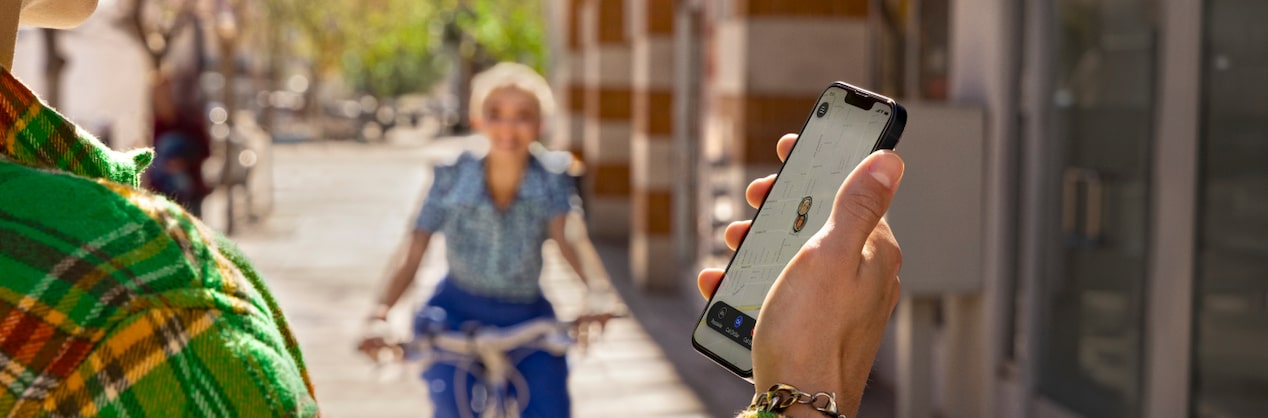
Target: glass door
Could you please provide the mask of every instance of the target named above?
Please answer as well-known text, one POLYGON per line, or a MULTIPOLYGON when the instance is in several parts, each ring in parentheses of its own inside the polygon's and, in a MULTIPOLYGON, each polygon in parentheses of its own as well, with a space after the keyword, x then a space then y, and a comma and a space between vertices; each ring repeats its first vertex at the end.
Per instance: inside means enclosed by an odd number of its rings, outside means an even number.
POLYGON ((1268 29, 1268 2, 1261 0, 1207 0, 1205 4, 1203 86, 1201 152, 1199 163, 1196 278, 1191 411, 1196 417, 1261 417, 1268 413, 1268 219, 1268 29))
POLYGON ((1057 205, 1044 233, 1046 248, 1040 285, 1040 328, 1037 334, 1039 371, 1036 385, 1041 399, 1088 418, 1140 416, 1144 291, 1149 249, 1149 191, 1154 119, 1155 70, 1157 66, 1155 0, 1053 0, 1052 90, 1049 95, 1046 148, 1049 164, 1045 191, 1057 205))

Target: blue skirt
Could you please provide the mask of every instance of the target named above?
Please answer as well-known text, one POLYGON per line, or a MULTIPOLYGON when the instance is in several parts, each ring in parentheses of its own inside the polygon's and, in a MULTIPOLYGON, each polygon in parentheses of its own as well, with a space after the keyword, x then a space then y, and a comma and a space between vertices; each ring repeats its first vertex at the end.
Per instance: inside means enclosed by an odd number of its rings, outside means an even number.
MULTIPOLYGON (((438 284, 434 294, 414 318, 415 334, 421 334, 425 329, 437 327, 453 331, 476 325, 506 327, 541 318, 555 318, 555 311, 543 295, 529 303, 510 302, 491 297, 473 294, 460 288, 447 278, 438 284)), ((567 366, 565 357, 531 349, 518 349, 509 353, 529 389, 527 405, 521 405, 521 417, 570 417, 570 401, 567 389, 567 366)), ((479 416, 478 410, 484 402, 479 393, 493 394, 475 389, 478 378, 469 371, 461 371, 451 364, 435 363, 421 374, 433 402, 436 418, 454 418, 479 416), (455 383, 462 384, 466 389, 459 394, 455 389, 455 383)), ((507 399, 515 399, 519 396, 512 384, 507 399)))

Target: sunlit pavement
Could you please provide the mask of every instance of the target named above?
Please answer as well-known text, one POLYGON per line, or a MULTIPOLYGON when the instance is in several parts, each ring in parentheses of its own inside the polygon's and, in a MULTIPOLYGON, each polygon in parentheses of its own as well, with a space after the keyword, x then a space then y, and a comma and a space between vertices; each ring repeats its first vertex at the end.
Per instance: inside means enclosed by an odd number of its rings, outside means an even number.
MULTIPOLYGON (((364 319, 383 282, 392 261, 400 249, 430 173, 430 162, 458 152, 460 140, 439 140, 432 143, 365 144, 328 142, 275 146, 272 164, 275 175, 275 207, 264 222, 242 228, 233 238, 254 261, 273 290, 302 346, 325 417, 407 417, 430 416, 425 390, 412 369, 396 366, 378 369, 354 352, 353 346, 364 328, 364 319)), ((717 415, 722 411, 709 411, 683 380, 662 349, 634 319, 617 319, 610 325, 607 334, 582 356, 573 356, 571 386, 576 417, 620 417, 643 416, 689 417, 717 415)), ((562 319, 574 317, 580 309, 580 284, 566 269, 554 249, 549 247, 544 284, 562 319)), ((404 334, 410 310, 426 295, 445 268, 440 251, 430 251, 412 298, 401 303, 391 319, 397 330, 404 334)), ((727 382, 716 387, 729 393, 726 401, 736 409, 744 405, 730 402, 750 396, 739 380, 711 370, 727 382)), ((692 355, 683 333, 680 356, 692 355)))

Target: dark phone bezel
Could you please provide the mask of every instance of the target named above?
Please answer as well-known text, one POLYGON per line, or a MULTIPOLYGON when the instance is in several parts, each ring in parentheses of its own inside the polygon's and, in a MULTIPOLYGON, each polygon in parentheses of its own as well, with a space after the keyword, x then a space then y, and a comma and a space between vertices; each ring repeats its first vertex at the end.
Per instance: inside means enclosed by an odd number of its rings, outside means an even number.
MULTIPOLYGON (((892 99, 840 81, 832 83, 824 90, 813 104, 809 113, 798 135, 804 134, 805 129, 814 118, 817 108, 822 102, 825 95, 833 88, 839 88, 846 91, 846 96, 843 100, 848 104, 865 109, 869 109, 877 102, 883 102, 891 108, 891 115, 881 133, 880 137, 871 152, 883 149, 894 149, 897 144, 904 129, 907 118, 907 113, 905 109, 892 99)), ((730 363, 703 346, 696 340, 695 335, 708 311, 708 307, 714 303, 711 295, 692 332, 692 346, 698 352, 734 374, 748 381, 752 382, 752 370, 740 370, 730 363)), ((745 244, 743 238, 724 271, 728 273, 734 262, 739 249, 745 244)), ((753 219, 757 219, 766 203, 763 197, 763 202, 754 214, 753 219)), ((776 178, 778 182, 778 174, 782 174, 786 161, 781 166, 776 178)), ((790 157, 796 148, 795 142, 789 153, 790 157)))

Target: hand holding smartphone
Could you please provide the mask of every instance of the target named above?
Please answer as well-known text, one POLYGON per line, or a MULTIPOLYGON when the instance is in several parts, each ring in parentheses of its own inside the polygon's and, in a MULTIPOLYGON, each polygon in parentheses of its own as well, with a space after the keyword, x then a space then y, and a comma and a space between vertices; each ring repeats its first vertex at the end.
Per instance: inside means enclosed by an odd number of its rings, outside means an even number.
POLYGON ((719 285, 701 316, 693 335, 693 344, 697 350, 743 378, 753 378, 752 347, 754 327, 771 286, 806 242, 823 227, 832 211, 834 200, 845 179, 863 159, 876 150, 894 148, 907 118, 905 110, 891 99, 837 81, 829 86, 814 105, 797 141, 755 217, 748 233, 740 244, 719 285))

